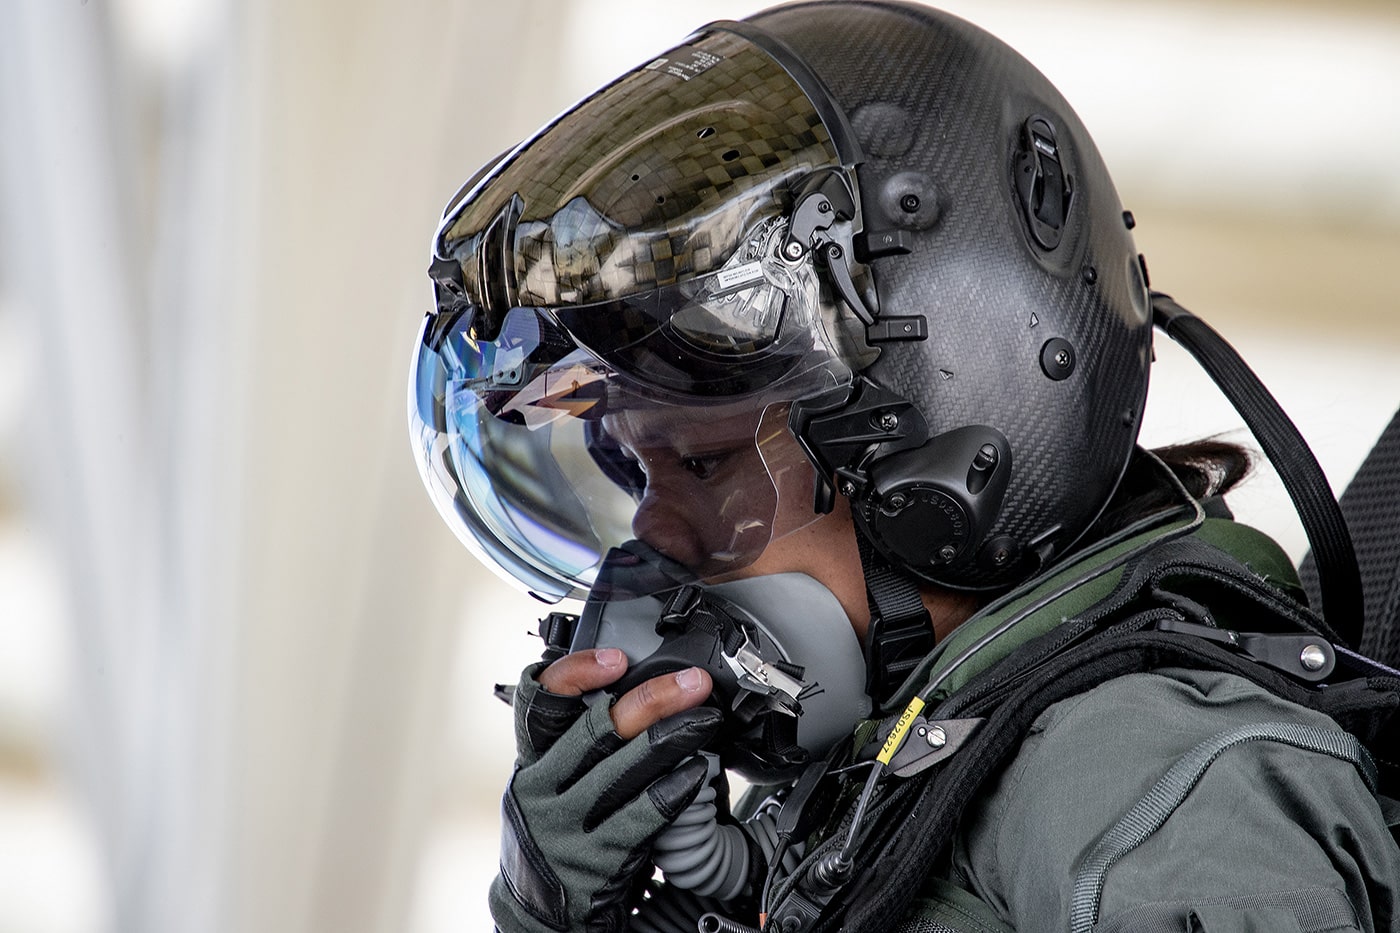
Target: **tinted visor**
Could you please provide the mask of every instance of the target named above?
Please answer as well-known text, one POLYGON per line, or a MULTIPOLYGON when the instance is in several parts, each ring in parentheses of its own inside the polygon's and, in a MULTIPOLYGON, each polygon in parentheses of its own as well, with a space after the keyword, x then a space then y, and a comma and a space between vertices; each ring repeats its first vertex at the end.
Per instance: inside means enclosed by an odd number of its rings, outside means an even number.
MULTIPOLYGON (((447 212, 435 244, 435 277, 456 293, 440 290, 439 302, 463 300, 478 310, 477 333, 491 340, 507 312, 514 307, 572 308, 645 295, 722 270, 763 222, 789 216, 795 187, 815 170, 841 165, 826 125, 806 93, 770 55, 737 34, 707 33, 622 77, 572 109, 503 159, 447 212)), ((604 352, 597 339, 588 340, 592 350, 604 352)))
POLYGON ((780 250, 797 189, 813 172, 843 167, 827 125, 837 119, 823 93, 821 109, 772 54, 728 28, 709 31, 635 70, 580 103, 494 165, 450 206, 437 235, 432 272, 439 306, 425 323, 412 376, 410 413, 420 469, 441 514, 480 558, 545 599, 584 595, 609 549, 640 539, 699 579, 719 578, 752 562, 771 541, 814 520, 811 467, 786 428, 788 402, 850 381, 836 310, 808 256, 785 262, 780 250))

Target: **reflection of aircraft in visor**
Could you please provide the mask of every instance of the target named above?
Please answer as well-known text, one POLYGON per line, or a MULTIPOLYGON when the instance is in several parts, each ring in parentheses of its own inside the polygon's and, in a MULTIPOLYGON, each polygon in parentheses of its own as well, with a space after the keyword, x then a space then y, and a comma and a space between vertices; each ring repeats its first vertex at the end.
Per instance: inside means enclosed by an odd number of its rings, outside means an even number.
POLYGON ((607 376, 600 372, 596 363, 575 362, 566 366, 550 368, 513 393, 501 410, 502 416, 517 412, 529 429, 534 430, 564 417, 585 418, 602 400, 601 384, 606 382, 607 376))

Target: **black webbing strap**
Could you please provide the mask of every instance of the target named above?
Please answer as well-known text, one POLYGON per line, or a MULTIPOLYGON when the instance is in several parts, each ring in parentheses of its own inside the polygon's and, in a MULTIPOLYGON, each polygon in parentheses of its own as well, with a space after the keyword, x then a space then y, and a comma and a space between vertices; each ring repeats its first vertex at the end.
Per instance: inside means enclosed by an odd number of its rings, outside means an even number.
POLYGON ((865 646, 867 674, 866 691, 878 705, 883 705, 933 647, 935 639, 931 619, 922 601, 919 589, 913 578, 896 569, 857 530, 856 535, 863 569, 871 618, 865 646))
MULTIPOLYGON (((1359 645, 1361 653, 1392 667, 1400 667, 1400 532, 1400 428, 1400 411, 1396 412, 1358 469, 1340 498, 1340 506, 1352 536, 1361 572, 1366 618, 1359 645)), ((1314 557, 1310 552, 1299 567, 1299 575, 1309 596, 1320 603, 1321 597, 1314 557)))
POLYGON ((1352 541, 1336 499, 1321 468, 1301 434, 1276 401, 1229 343, 1209 326, 1166 295, 1152 292, 1153 322, 1194 357, 1236 409, 1278 473, 1295 506, 1316 562, 1322 599, 1321 612, 1332 628, 1349 646, 1359 645, 1363 618, 1361 578, 1352 541))

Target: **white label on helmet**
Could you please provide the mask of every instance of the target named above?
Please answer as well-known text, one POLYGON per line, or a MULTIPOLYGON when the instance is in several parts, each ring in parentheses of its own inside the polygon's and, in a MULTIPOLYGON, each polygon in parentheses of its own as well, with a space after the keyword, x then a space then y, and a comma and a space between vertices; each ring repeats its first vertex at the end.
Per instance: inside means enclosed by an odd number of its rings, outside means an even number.
POLYGON ((679 48, 670 53, 671 57, 659 57, 645 66, 645 70, 657 71, 663 70, 667 73, 684 80, 688 80, 705 72, 723 60, 721 56, 696 48, 679 48))
POLYGON ((715 280, 717 287, 713 294, 717 295, 748 287, 764 280, 765 276, 760 262, 756 261, 730 268, 726 267, 718 271, 715 275, 715 280))

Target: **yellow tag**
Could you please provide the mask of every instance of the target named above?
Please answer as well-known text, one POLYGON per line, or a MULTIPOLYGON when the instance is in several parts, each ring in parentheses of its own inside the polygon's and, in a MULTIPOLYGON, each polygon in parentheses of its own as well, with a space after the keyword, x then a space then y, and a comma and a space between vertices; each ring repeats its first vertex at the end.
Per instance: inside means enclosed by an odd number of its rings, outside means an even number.
POLYGON ((888 765, 902 742, 915 717, 921 712, 925 705, 924 701, 916 695, 905 709, 886 740, 877 758, 880 763, 888 765))

